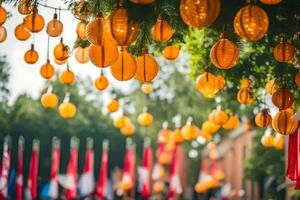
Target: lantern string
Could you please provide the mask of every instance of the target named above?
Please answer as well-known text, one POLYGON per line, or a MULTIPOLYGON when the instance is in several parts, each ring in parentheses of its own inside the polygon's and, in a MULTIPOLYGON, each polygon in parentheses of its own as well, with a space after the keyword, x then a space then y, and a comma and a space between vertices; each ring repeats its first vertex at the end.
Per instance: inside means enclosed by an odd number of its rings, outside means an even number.
POLYGON ((48 34, 47 45, 47 60, 49 60, 49 50, 50 46, 49 48, 50 44, 50 38, 48 34))
POLYGON ((37 5, 47 8, 56 10, 57 9, 61 10, 62 11, 71 11, 71 9, 67 8, 62 8, 58 7, 50 6, 46 4, 43 4, 37 1, 37 3, 36 1, 37 5))

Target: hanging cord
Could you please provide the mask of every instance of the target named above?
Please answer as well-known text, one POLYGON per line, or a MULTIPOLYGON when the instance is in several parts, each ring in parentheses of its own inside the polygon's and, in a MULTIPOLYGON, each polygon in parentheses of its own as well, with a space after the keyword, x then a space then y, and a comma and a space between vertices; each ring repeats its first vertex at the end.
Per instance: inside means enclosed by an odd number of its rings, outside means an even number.
POLYGON ((63 11, 72 11, 72 9, 66 8, 60 8, 59 6, 59 8, 47 5, 47 3, 45 4, 40 3, 37 1, 36 0, 36 4, 43 7, 51 9, 55 9, 53 10, 58 9, 59 9, 63 11))
POLYGON ((48 34, 47 43, 47 62, 49 62, 49 53, 50 49, 49 51, 50 47, 50 38, 48 34))

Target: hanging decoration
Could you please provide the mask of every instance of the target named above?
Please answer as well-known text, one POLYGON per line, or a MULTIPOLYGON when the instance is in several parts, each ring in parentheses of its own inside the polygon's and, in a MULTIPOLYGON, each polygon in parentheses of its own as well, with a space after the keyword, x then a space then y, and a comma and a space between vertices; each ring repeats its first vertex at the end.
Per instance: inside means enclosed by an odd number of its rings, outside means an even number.
POLYGON ((7 19, 7 13, 6 9, 1 6, 1 1, 0 4, 0 26, 2 26, 5 22, 7 19))
POLYGON ((94 82, 95 87, 100 91, 102 91, 106 89, 109 85, 109 83, 108 79, 104 76, 102 70, 100 74, 100 75, 94 82))
POLYGON ((182 127, 181 132, 182 132, 182 136, 186 141, 190 141, 194 140, 199 136, 200 132, 199 128, 195 125, 192 124, 192 119, 190 116, 187 121, 185 126, 182 127))
POLYGON ((274 146, 274 140, 275 138, 270 130, 267 130, 264 134, 261 139, 261 143, 264 147, 271 148, 274 146))
POLYGON ((287 62, 291 61, 294 57, 295 51, 295 47, 293 46, 289 43, 283 38, 281 38, 280 42, 274 49, 274 58, 279 62, 287 62))
MULTIPOLYGON (((209 120, 205 121, 202 125, 202 132, 207 132, 209 134, 213 134, 217 132, 220 128, 221 127, 213 122, 211 121, 213 120, 209 120)), ((225 127, 225 124, 224 125, 225 127)))
POLYGON ((80 46, 76 48, 75 53, 75 57, 76 61, 82 64, 84 64, 88 63, 90 59, 89 58, 89 48, 87 47, 80 47, 80 46))
POLYGON ((280 150, 284 149, 284 136, 279 134, 276 134, 274 141, 274 147, 275 149, 280 150))
POLYGON ((174 31, 172 27, 167 20, 164 19, 162 15, 159 15, 159 16, 156 22, 153 26, 151 30, 151 35, 153 39, 154 40, 160 42, 166 42, 171 39, 174 33, 174 31))
POLYGON ((58 18, 56 11, 52 20, 48 22, 46 30, 47 34, 52 37, 58 37, 63 31, 63 25, 62 23, 58 18))
POLYGON ((31 2, 28 2, 28 0, 20 0, 18 4, 18 12, 22 15, 29 15, 33 9, 33 6, 31 2))
POLYGON ((52 87, 49 87, 46 93, 44 93, 41 97, 41 102, 43 107, 48 109, 52 109, 56 107, 58 103, 58 98, 52 91, 52 87))
POLYGON ((163 51, 163 55, 165 59, 173 61, 177 59, 180 53, 180 51, 179 47, 178 47, 175 45, 168 45, 170 46, 166 46, 163 51))
POLYGON ((14 33, 15 33, 15 37, 19 40, 22 41, 26 41, 31 36, 30 32, 29 32, 24 24, 24 20, 23 23, 20 24, 16 26, 14 33))
POLYGON ((231 130, 235 129, 240 125, 240 121, 239 118, 232 114, 229 116, 229 117, 228 121, 223 125, 221 126, 226 130, 231 130))
POLYGON ((162 126, 162 130, 160 130, 160 132, 158 134, 158 143, 164 144, 168 144, 169 143, 172 132, 169 128, 168 130, 168 122, 164 121, 166 122, 163 122, 162 126))
POLYGON ((63 38, 61 38, 59 44, 55 46, 53 53, 54 54, 54 58, 59 61, 64 61, 68 59, 69 55, 69 47, 64 44, 63 42, 63 38))
POLYGON ((48 58, 46 64, 42 65, 40 69, 40 74, 43 78, 47 79, 51 79, 55 74, 55 68, 50 64, 50 60, 48 58))
POLYGON ((124 127, 120 129, 121 134, 126 137, 133 136, 135 133, 135 126, 129 121, 124 127))
POLYGON ((69 65, 67 65, 67 70, 62 72, 59 77, 59 78, 61 82, 62 83, 68 85, 70 85, 74 83, 76 78, 74 72, 69 69, 69 65))
POLYGON ((218 80, 215 75, 210 72, 207 69, 203 74, 199 75, 196 81, 196 87, 203 95, 204 96, 208 98, 214 98, 216 93, 218 92, 220 87, 219 84, 218 80))
POLYGON ((158 73, 158 64, 156 60, 149 54, 147 49, 143 49, 142 54, 142 55, 136 58, 137 68, 135 76, 135 80, 136 79, 141 82, 144 83, 152 81, 157 75, 158 73))
POLYGON ((151 113, 147 112, 147 108, 144 108, 143 112, 140 114, 139 115, 137 119, 138 123, 142 126, 147 127, 151 126, 153 123, 154 119, 151 113))
POLYGON ((145 94, 149 94, 153 92, 154 89, 152 84, 150 83, 143 83, 141 87, 141 91, 145 94))
POLYGON ((5 27, 4 26, 0 26, 0 43, 6 40, 7 36, 7 32, 5 27))
POLYGON ((266 92, 271 95, 273 95, 279 87, 276 83, 275 79, 271 79, 273 80, 268 81, 265 87, 266 92))
POLYGON ((70 102, 70 94, 68 93, 66 93, 66 95, 62 104, 60 104, 58 110, 61 117, 67 119, 73 118, 75 115, 77 110, 75 105, 74 104, 70 102))
POLYGON ((87 24, 85 21, 79 21, 76 28, 76 33, 79 39, 80 38, 82 40, 86 40, 87 38, 86 34, 87 24))
POLYGON ((24 23, 26 27, 30 32, 35 33, 39 32, 43 29, 45 24, 43 16, 39 14, 37 7, 35 6, 29 15, 25 17, 25 21, 24 23))
POLYGON ((294 112, 288 109, 286 110, 282 110, 277 113, 276 114, 273 119, 272 124, 274 130, 279 133, 283 135, 289 135, 295 132, 298 127, 298 122, 295 118, 294 116, 294 112))
POLYGON ((179 128, 179 127, 175 129, 172 133, 170 137, 171 140, 175 142, 175 144, 182 144, 184 141, 184 137, 183 139, 181 128, 179 128))
POLYGON ((104 45, 99 46, 91 44, 89 48, 89 57, 91 61, 94 65, 98 67, 103 68, 107 67, 113 64, 117 61, 118 57, 118 49, 115 43, 108 41, 103 44, 104 45))
POLYGON ((129 122, 130 124, 130 119, 126 116, 124 114, 122 115, 121 116, 116 118, 114 121, 114 126, 117 128, 121 129, 125 127, 129 122))
POLYGON ((300 73, 299 71, 296 75, 294 80, 297 87, 300 88, 300 73))
POLYGON ((262 111, 257 114, 255 118, 255 122, 258 127, 264 128, 270 125, 271 125, 272 121, 272 117, 269 113, 269 110, 267 109, 263 109, 262 111))
POLYGON ((38 60, 39 56, 37 51, 34 48, 34 44, 31 44, 31 46, 30 50, 26 51, 24 55, 24 61, 28 64, 35 64, 38 60))
POLYGON ((283 86, 278 89, 277 89, 275 93, 273 93, 272 97, 272 101, 274 105, 280 109, 280 110, 290 108, 292 105, 294 101, 294 99, 293 95, 283 84, 283 86))
POLYGON ((116 99, 114 99, 110 101, 107 105, 107 107, 108 111, 112 113, 117 111, 119 108, 119 101, 116 99))
POLYGON ((213 111, 209 116, 209 121, 210 121, 215 124, 220 126, 224 125, 228 122, 229 118, 226 112, 222 110, 221 111, 221 107, 216 108, 218 109, 213 110, 213 111))
POLYGON ((241 82, 241 86, 240 90, 239 90, 237 95, 237 99, 240 104, 246 104, 244 105, 252 104, 254 101, 252 92, 251 88, 251 84, 249 79, 243 79, 241 82))

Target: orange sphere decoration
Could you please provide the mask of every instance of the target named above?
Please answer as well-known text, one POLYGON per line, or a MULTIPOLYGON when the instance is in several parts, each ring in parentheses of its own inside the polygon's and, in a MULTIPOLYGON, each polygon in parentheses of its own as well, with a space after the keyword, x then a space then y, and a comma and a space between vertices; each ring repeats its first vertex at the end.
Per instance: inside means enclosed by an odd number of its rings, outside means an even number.
POLYGON ((148 94, 152 93, 154 89, 153 88, 152 84, 150 83, 144 83, 143 85, 142 83, 141 89, 143 93, 148 94))
POLYGON ((207 192, 208 190, 208 189, 205 183, 201 182, 198 182, 195 186, 194 188, 197 193, 202 194, 207 192))
POLYGON ((60 114, 62 118, 69 119, 74 117, 76 113, 77 110, 75 105, 70 102, 62 102, 64 103, 60 104, 58 110, 59 110, 59 114, 60 114))
POLYGON ((109 83, 108 79, 103 75, 101 73, 100 77, 97 78, 94 83, 96 88, 100 91, 102 91, 106 89, 108 87, 109 83))
POLYGON ((237 99, 240 104, 244 104, 247 105, 252 104, 254 100, 253 101, 253 97, 252 93, 251 88, 243 88, 241 89, 240 89, 237 95, 237 99))
POLYGON ((182 20, 189 26, 197 28, 201 28, 210 26, 217 18, 219 16, 221 8, 221 1, 219 0, 196 0, 198 1, 192 0, 181 0, 180 7, 180 12, 182 20))
POLYGON ((118 49, 115 43, 114 43, 107 41, 101 46, 99 46, 91 44, 89 48, 89 57, 92 63, 98 67, 103 68, 110 66, 116 62, 118 58, 118 49))
POLYGON ((274 143, 273 145, 275 149, 282 150, 284 147, 284 136, 279 134, 276 134, 275 138, 273 143, 274 143))
POLYGON ((217 109, 213 114, 211 119, 214 124, 219 125, 221 126, 226 124, 227 123, 229 118, 227 114, 223 110, 219 109, 217 109))
POLYGON ((7 32, 5 27, 1 26, 0 27, 0 43, 6 40, 7 36, 7 32))
POLYGON ((218 76, 216 77, 218 81, 218 86, 219 90, 223 89, 225 87, 226 83, 225 79, 220 75, 216 75, 218 76))
POLYGON ((293 133, 297 130, 298 126, 298 121, 294 118, 293 113, 288 110, 280 110, 274 117, 272 123, 273 129, 279 133, 283 135, 288 135, 293 133))
POLYGON ((111 13, 110 17, 111 33, 113 37, 120 47, 121 46, 127 46, 134 42, 136 39, 138 35, 139 31, 139 24, 129 19, 127 10, 122 3, 122 1, 120 1, 120 5, 119 6, 116 10, 111 13))
POLYGON ((300 88, 300 72, 298 72, 295 77, 295 83, 298 88, 300 88))
POLYGON ((128 117, 124 115, 123 115, 119 117, 114 120, 114 125, 116 128, 120 128, 120 129, 125 127, 129 122, 130 124, 130 121, 128 117))
POLYGON ((180 51, 180 50, 177 46, 173 45, 168 45, 170 46, 166 46, 163 51, 163 55, 165 59, 170 60, 176 60, 179 55, 180 51))
POLYGON ((56 107, 58 103, 58 97, 53 93, 49 91, 45 93, 44 93, 41 98, 41 102, 44 108, 52 109, 56 107))
POLYGON ((159 194, 163 192, 165 187, 165 186, 164 182, 160 181, 156 181, 153 185, 153 191, 155 194, 159 194))
POLYGON ((75 81, 75 76, 73 72, 71 70, 67 69, 67 70, 61 73, 59 78, 62 83, 68 85, 70 85, 74 83, 75 81))
POLYGON ((143 126, 147 127, 152 125, 154 119, 152 115, 153 114, 151 114, 147 112, 145 112, 141 113, 138 117, 138 119, 137 119, 139 124, 143 126))
POLYGON ((66 60, 69 56, 69 47, 64 44, 63 42, 63 38, 61 38, 60 43, 57 45, 55 47, 53 53, 54 51, 54 55, 55 59, 59 60, 57 61, 62 61, 66 60))
POLYGON ((48 22, 46 30, 47 34, 52 37, 56 37, 60 35, 63 31, 63 26, 62 22, 57 19, 57 15, 55 12, 54 17, 51 21, 48 22))
POLYGON ((137 67, 135 58, 125 49, 121 49, 121 50, 119 53, 117 61, 111 66, 111 72, 115 79, 119 80, 120 81, 125 81, 129 80, 134 77, 137 67))
POLYGON ((7 12, 5 8, 3 8, 0 4, 0 26, 2 26, 5 22, 7 18, 7 12))
POLYGON ((217 68, 222 69, 230 69, 236 65, 238 61, 239 57, 239 53, 238 49, 235 44, 228 39, 225 35, 223 32, 218 42, 213 46, 210 52, 210 59, 211 61, 217 68))
POLYGON ((35 33, 39 32, 43 29, 45 24, 43 16, 41 16, 36 8, 34 8, 31 14, 25 17, 25 21, 24 23, 28 30, 31 32, 35 33))
POLYGON ((32 43, 31 48, 31 49, 27 51, 26 52, 24 55, 24 59, 26 63, 31 64, 35 64, 38 60, 39 56, 37 52, 36 50, 35 52, 34 46, 32 43))
POLYGON ((166 144, 170 142, 172 131, 170 130, 166 127, 165 127, 159 132, 158 137, 158 143, 161 143, 166 144))
POLYGON ((280 43, 274 48, 274 52, 273 52, 275 59, 279 62, 287 62, 291 61, 294 57, 295 51, 295 47, 290 44, 291 43, 286 42, 282 39, 280 43))
POLYGON ((191 141, 195 139, 199 136, 200 131, 198 127, 194 125, 190 124, 192 123, 188 123, 182 128, 181 133, 182 131, 182 135, 184 139, 184 140, 189 141, 191 141))
POLYGON ((148 54, 147 50, 144 49, 142 55, 136 58, 137 68, 135 76, 136 77, 134 78, 143 83, 152 81, 157 75, 158 73, 158 64, 156 60, 150 55, 148 54))
POLYGON ((154 25, 151 30, 151 34, 153 39, 156 41, 161 42, 165 42, 171 39, 173 35, 174 32, 172 27, 167 21, 162 18, 162 16, 159 16, 156 23, 154 25))
POLYGON ((184 137, 183 139, 182 133, 180 128, 176 128, 171 135, 171 141, 173 141, 177 144, 180 144, 184 142, 184 137))
POLYGON ((119 108, 119 103, 117 99, 113 99, 107 106, 108 111, 111 112, 116 112, 119 108))
POLYGON ((202 125, 202 131, 212 134, 217 132, 219 130, 220 126, 218 125, 217 125, 211 121, 205 121, 202 125))
POLYGON ((163 165, 167 165, 171 164, 172 160, 172 154, 171 156, 170 152, 162 152, 158 157, 158 162, 163 165))
POLYGON ((262 136, 261 140, 261 144, 265 147, 269 148, 273 147, 274 143, 274 141, 275 137, 271 134, 266 134, 262 136))
POLYGON ((269 81, 268 81, 265 87, 266 92, 271 95, 273 95, 279 87, 278 86, 275 81, 274 79, 269 81))
POLYGON ((207 71, 200 75, 199 75, 196 81, 196 86, 197 88, 203 95, 204 96, 208 98, 214 98, 216 93, 219 91, 219 83, 217 77, 213 74, 208 71, 207 71))
POLYGON ((274 5, 279 3, 283 0, 259 0, 263 3, 269 5, 274 5))
POLYGON ((51 79, 55 74, 55 70, 53 66, 51 65, 49 60, 47 60, 47 63, 43 65, 40 69, 40 74, 43 78, 47 79, 51 79))
POLYGON ((30 32, 29 32, 24 24, 24 23, 17 25, 14 32, 15 34, 15 36, 18 40, 23 41, 27 40, 31 35, 30 32))
POLYGON ((216 179, 218 181, 223 181, 225 177, 225 174, 223 170, 219 169, 215 172, 214 171, 213 178, 216 179))
POLYGON ((126 137, 134 135, 135 131, 135 128, 133 124, 132 123, 128 123, 124 126, 126 127, 121 128, 120 131, 122 135, 126 137))
POLYGON ((115 41, 113 41, 110 30, 110 20, 102 18, 104 17, 100 15, 100 16, 97 17, 86 26, 86 37, 89 41, 91 43, 99 46, 103 45, 109 40, 115 43, 115 41))
POLYGON ((249 5, 245 6, 238 11, 234 19, 234 29, 237 34, 238 35, 242 38, 251 41, 257 41, 264 37, 268 31, 269 27, 269 19, 267 14, 264 10, 257 6, 252 4, 247 4, 249 5))
POLYGON ((275 93, 272 96, 272 100, 273 104, 281 110, 284 109, 290 108, 292 105, 294 101, 293 95, 287 88, 283 87, 277 89, 275 93))
POLYGON ((263 109, 262 111, 257 114, 255 118, 255 122, 258 127, 264 128, 270 125, 271 125, 272 121, 272 118, 270 114, 269 114, 267 109, 263 109))
POLYGON ((82 64, 84 64, 89 62, 89 51, 88 47, 82 48, 84 47, 78 47, 76 48, 75 57, 76 61, 82 64))
POLYGON ((231 114, 226 124, 225 123, 222 127, 227 130, 232 130, 236 128, 240 125, 240 121, 236 116, 232 115, 231 114))
POLYGON ((156 0, 128 0, 131 2, 138 4, 150 4, 154 2, 156 0))
POLYGON ((86 34, 87 23, 84 21, 79 21, 76 28, 76 33, 79 38, 83 40, 86 40, 87 39, 86 34))

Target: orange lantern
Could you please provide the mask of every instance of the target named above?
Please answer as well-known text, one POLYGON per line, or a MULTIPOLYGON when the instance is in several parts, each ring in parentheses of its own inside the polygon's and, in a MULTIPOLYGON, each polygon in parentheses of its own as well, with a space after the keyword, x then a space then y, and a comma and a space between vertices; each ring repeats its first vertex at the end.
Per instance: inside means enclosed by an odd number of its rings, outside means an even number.
POLYGON ((76 33, 78 37, 82 40, 86 40, 87 39, 86 34, 87 23, 84 21, 79 21, 76 28, 76 33))
POLYGON ((100 91, 102 91, 106 89, 108 87, 109 83, 108 79, 101 73, 100 77, 97 78, 94 83, 96 88, 100 91))
POLYGON ((56 107, 58 103, 58 99, 56 95, 55 94, 50 91, 52 90, 49 90, 41 96, 41 102, 44 108, 51 109, 55 108, 56 107))
POLYGON ((120 131, 122 135, 126 137, 134 135, 135 131, 135 128, 133 124, 131 123, 126 123, 125 127, 121 128, 120 131))
POLYGON ((134 187, 134 185, 132 181, 128 180, 126 181, 122 181, 121 184, 121 188, 126 191, 129 191, 133 189, 134 187))
POLYGON ((143 83, 152 81, 157 75, 158 73, 158 64, 156 60, 151 56, 149 55, 147 50, 145 49, 143 49, 142 55, 136 58, 137 68, 135 76, 135 78, 139 81, 143 83))
POLYGON ((69 47, 64 44, 63 42, 63 38, 62 37, 59 44, 55 46, 54 51, 53 51, 55 59, 59 61, 63 61, 67 59, 69 56, 69 47))
POLYGON ((295 51, 295 47, 289 43, 285 41, 283 40, 285 39, 281 39, 280 43, 274 48, 274 55, 275 59, 279 62, 287 62, 291 61, 294 57, 295 51))
POLYGON ((205 71, 203 74, 199 75, 196 81, 196 87, 205 97, 209 98, 213 98, 215 95, 219 90, 219 84, 218 80, 215 75, 209 72, 210 71, 205 71))
POLYGON ((215 189, 219 187, 219 182, 215 179, 213 177, 208 177, 210 178, 206 181, 207 183, 206 184, 210 187, 208 188, 215 189))
POLYGON ((165 42, 171 39, 173 35, 173 29, 171 25, 160 15, 157 20, 153 27, 152 26, 151 32, 152 38, 156 41, 161 42, 165 42))
POLYGON ((300 72, 298 72, 295 77, 295 83, 298 88, 300 88, 300 72))
POLYGON ((119 108, 119 101, 117 99, 113 99, 112 102, 111 100, 107 106, 108 111, 111 112, 116 112, 119 108))
POLYGON ((272 118, 268 111, 268 109, 264 109, 256 115, 255 120, 256 125, 262 128, 264 128, 268 126, 272 123, 272 118))
POLYGON ((29 15, 25 17, 25 19, 24 23, 27 28, 29 31, 34 33, 39 32, 43 29, 45 24, 43 16, 41 16, 38 12, 37 8, 35 7, 34 6, 32 13, 29 15))
POLYGON ((29 32, 24 24, 24 22, 22 23, 17 26, 16 27, 14 32, 15 34, 15 36, 18 40, 23 41, 27 40, 30 36, 31 35, 30 32, 29 32))
POLYGON ((225 178, 225 174, 223 170, 219 169, 215 171, 213 175, 213 178, 217 180, 218 181, 223 181, 225 178))
POLYGON ((236 128, 240 125, 240 121, 236 116, 232 115, 231 114, 226 124, 225 123, 222 127, 227 130, 232 130, 236 128))
POLYGON ((218 76, 216 77, 218 81, 218 86, 219 90, 223 89, 225 87, 226 83, 225 79, 220 75, 216 75, 218 76))
POLYGON ((157 194, 159 194, 163 192, 165 188, 165 186, 164 182, 160 181, 156 181, 153 185, 153 189, 152 187, 154 193, 157 194))
POLYGON ((211 118, 211 122, 212 122, 217 125, 221 125, 219 126, 225 125, 228 121, 229 117, 228 116, 223 110, 219 109, 215 110, 212 114, 211 118))
POLYGON ((252 93, 251 88, 245 87, 246 88, 242 88, 238 91, 237 98, 237 99, 240 104, 244 104, 247 105, 252 104, 254 100, 253 101, 253 97, 252 93))
POLYGON ((241 80, 241 88, 250 88, 251 86, 251 81, 249 79, 245 78, 241 80))
POLYGON ((3 8, 0 4, 0 26, 2 26, 5 22, 7 18, 7 12, 5 8, 3 8))
POLYGON ((217 18, 219 15, 221 8, 221 1, 219 0, 197 0, 199 1, 191 0, 181 0, 180 7, 180 14, 183 21, 189 26, 197 28, 201 28, 210 26, 217 18))
POLYGON ((63 31, 63 26, 62 22, 57 19, 57 14, 55 13, 53 18, 52 20, 48 22, 46 30, 47 34, 52 37, 56 37, 60 35, 63 31))
POLYGON ((7 36, 7 32, 5 27, 1 26, 0 27, 0 43, 6 40, 7 36))
POLYGON ((88 47, 82 48, 84 47, 78 47, 76 48, 75 57, 76 61, 82 64, 84 64, 88 62, 89 60, 89 51, 88 47))
POLYGON ((279 88, 274 79, 269 81, 268 81, 265 87, 266 92, 271 95, 273 95, 274 91, 275 93, 278 88, 279 88))
POLYGON ((38 60, 39 56, 37 51, 35 51, 34 46, 32 43, 31 48, 31 49, 27 51, 26 52, 24 55, 24 61, 29 64, 35 64, 38 60))
POLYGON ((125 48, 121 47, 121 51, 119 53, 117 61, 111 66, 111 72, 114 77, 118 80, 121 81, 125 81, 129 80, 134 77, 137 67, 135 58, 128 52, 125 48))
POLYGON ((60 114, 62 118, 69 119, 74 117, 76 113, 77 110, 75 105, 73 103, 69 102, 69 98, 67 95, 63 103, 59 105, 58 111, 59 109, 59 114, 60 114))
POLYGON ((297 130, 298 126, 298 122, 294 117, 292 112, 288 110, 280 110, 274 117, 272 123, 273 129, 279 133, 283 135, 288 135, 293 133, 297 130))
POLYGON ((118 50, 116 44, 106 40, 102 46, 99 46, 91 44, 89 48, 89 57, 92 63, 98 67, 103 68, 107 67, 113 64, 117 61, 118 57, 118 50))
POLYGON ((194 188, 197 193, 202 194, 207 192, 208 190, 208 188, 207 188, 205 183, 201 182, 198 182, 195 186, 194 188))
POLYGON ((163 55, 165 59, 170 60, 176 60, 179 55, 180 51, 180 50, 177 46, 173 45, 168 45, 170 46, 166 46, 163 51, 163 55))
POLYGON ((183 139, 182 133, 180 128, 176 128, 171 135, 171 140, 175 142, 176 144, 180 144, 184 142, 184 137, 183 139))
POLYGON ((213 160, 217 160, 219 155, 218 151, 215 147, 215 149, 213 149, 209 151, 209 156, 208 154, 209 158, 209 159, 213 160))
POLYGON ((200 132, 200 131, 198 127, 192 124, 192 120, 193 119, 189 118, 185 126, 183 126, 181 131, 182 133, 182 137, 183 135, 184 140, 189 141, 191 141, 195 139, 199 136, 200 132))
POLYGON ((275 148, 275 149, 282 150, 284 147, 284 136, 279 134, 276 134, 275 138, 274 139, 274 144, 273 144, 275 148))
POLYGON ((269 5, 274 5, 279 3, 283 0, 259 0, 263 3, 269 5))
POLYGON ((242 38, 251 41, 257 41, 261 39, 261 38, 265 36, 269 28, 269 19, 267 14, 264 10, 257 6, 250 3, 239 10, 235 16, 233 24, 235 32, 242 38))
POLYGON ((171 164, 172 160, 172 156, 170 152, 162 152, 162 153, 158 155, 158 162, 163 165, 167 165, 171 164))
POLYGON ((152 93, 153 91, 153 87, 151 83, 144 83, 143 85, 142 83, 141 89, 143 93, 148 94, 152 93))
POLYGON ((270 133, 266 134, 264 134, 261 139, 261 143, 263 146, 268 148, 273 147, 274 143, 274 141, 275 137, 270 133))
POLYGON ((272 100, 273 104, 281 110, 283 109, 287 109, 287 108, 291 107, 294 101, 293 94, 284 86, 280 88, 276 90, 276 91, 272 96, 272 100))
POLYGON ((59 80, 60 78, 61 83, 69 85, 73 84, 75 81, 75 76, 73 72, 68 68, 70 67, 67 67, 67 70, 62 72, 60 75, 59 80))
POLYGON ((205 121, 202 125, 202 131, 207 132, 211 134, 215 133, 219 130, 220 126, 218 125, 217 125, 211 121, 205 121))
POLYGON ((168 123, 166 122, 163 123, 163 128, 158 134, 158 143, 162 143, 165 144, 169 143, 169 142, 171 139, 172 130, 171 132, 168 128, 168 123))
POLYGON ((137 4, 150 4, 154 2, 156 0, 131 0, 129 1, 137 4))
POLYGON ((55 74, 55 70, 54 67, 50 64, 50 60, 48 59, 46 64, 43 65, 40 69, 40 74, 43 78, 47 79, 51 79, 55 74))
POLYGON ((138 119, 138 123, 143 126, 147 127, 152 125, 154 119, 153 118, 152 114, 148 113, 150 112, 145 111, 139 115, 137 121, 138 119))
POLYGON ((130 121, 128 117, 124 115, 123 115, 119 117, 114 120, 114 125, 116 128, 120 128, 120 129, 125 127, 127 124, 128 123, 130 123, 130 121))

